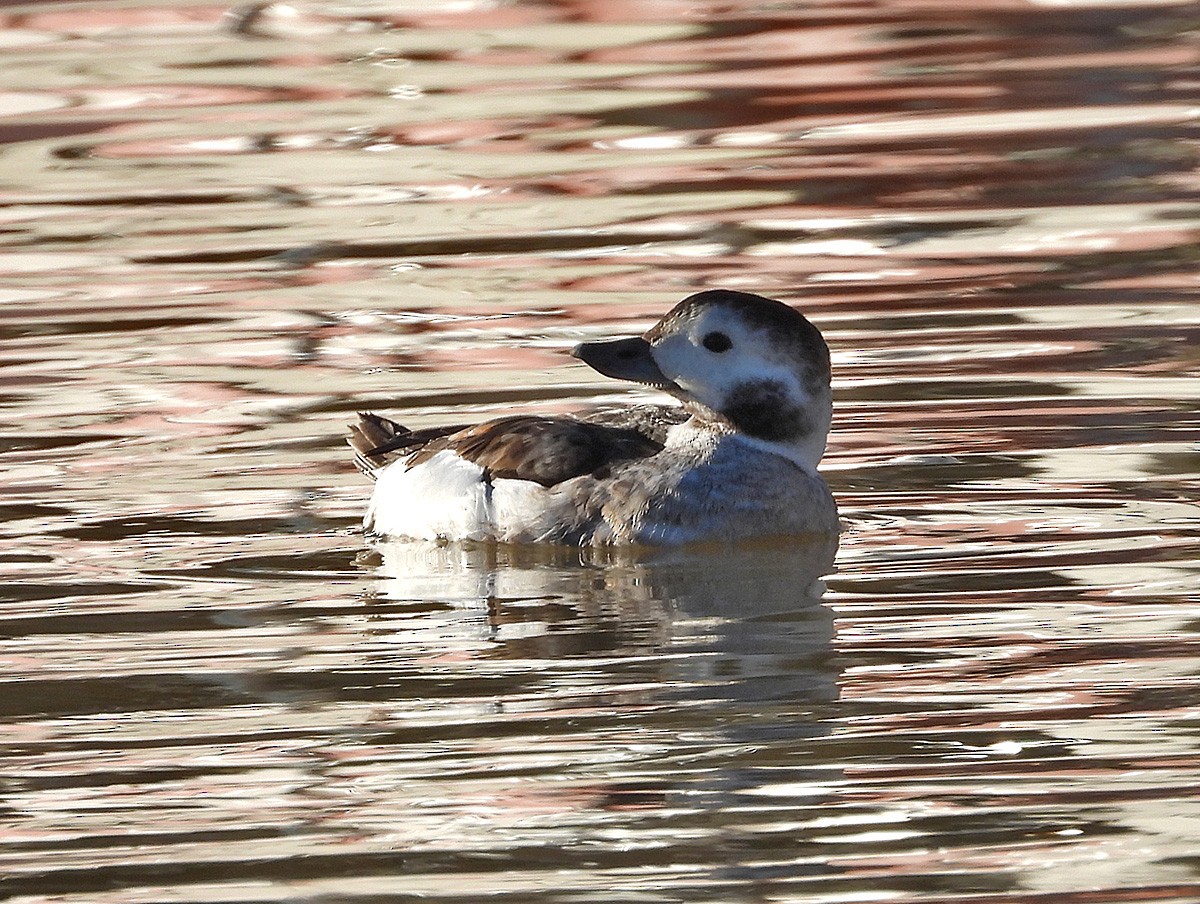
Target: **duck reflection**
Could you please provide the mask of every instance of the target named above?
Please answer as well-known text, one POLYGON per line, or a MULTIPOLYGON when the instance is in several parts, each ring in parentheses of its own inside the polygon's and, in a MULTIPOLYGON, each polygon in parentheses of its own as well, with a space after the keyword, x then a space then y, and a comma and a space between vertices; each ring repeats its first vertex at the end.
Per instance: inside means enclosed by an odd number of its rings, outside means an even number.
MULTIPOLYGON (((837 546, 836 537, 799 541, 794 538, 732 547, 618 550, 390 543, 378 548, 375 591, 382 615, 377 628, 397 647, 406 671, 442 676, 441 717, 448 750, 463 748, 492 784, 437 771, 440 797, 452 814, 487 801, 487 825, 538 845, 567 845, 595 831, 610 839, 615 865, 638 866, 637 848, 618 841, 674 826, 688 836, 705 862, 719 864, 713 878, 743 869, 727 850, 730 829, 749 814, 762 825, 751 848, 780 846, 779 856, 794 857, 795 838, 766 828, 823 805, 842 772, 813 749, 813 740, 828 733, 828 708, 836 706, 838 666, 832 651, 833 613, 820 601, 837 546), (400 625, 386 614, 398 606, 414 614, 400 625)), ((377 738, 385 745, 429 744, 429 736, 400 727, 377 738)), ((428 700, 397 701, 418 715, 428 700)))
POLYGON ((516 546, 389 542, 378 545, 377 598, 459 611, 458 628, 485 645, 478 651, 488 659, 557 661, 606 655, 629 660, 649 659, 663 690, 678 692, 720 684, 724 694, 781 696, 798 692, 833 700, 837 692, 827 653, 833 634, 832 613, 819 602, 837 547, 837 537, 782 538, 742 545, 668 549, 568 548, 545 545, 516 546))

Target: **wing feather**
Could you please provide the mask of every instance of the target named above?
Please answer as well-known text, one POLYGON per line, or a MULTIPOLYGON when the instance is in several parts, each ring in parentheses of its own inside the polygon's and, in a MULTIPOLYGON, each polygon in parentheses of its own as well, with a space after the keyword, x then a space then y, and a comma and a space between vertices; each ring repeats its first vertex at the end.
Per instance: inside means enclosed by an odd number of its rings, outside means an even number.
POLYGON ((548 488, 581 475, 600 473, 617 462, 654 455, 663 448, 667 429, 687 418, 682 409, 647 405, 596 411, 581 418, 526 415, 508 416, 465 428, 461 425, 413 430, 376 414, 360 413, 358 422, 350 427, 348 441, 355 451, 355 463, 369 476, 399 458, 407 458, 410 468, 447 449, 483 468, 491 478, 529 480, 548 488))

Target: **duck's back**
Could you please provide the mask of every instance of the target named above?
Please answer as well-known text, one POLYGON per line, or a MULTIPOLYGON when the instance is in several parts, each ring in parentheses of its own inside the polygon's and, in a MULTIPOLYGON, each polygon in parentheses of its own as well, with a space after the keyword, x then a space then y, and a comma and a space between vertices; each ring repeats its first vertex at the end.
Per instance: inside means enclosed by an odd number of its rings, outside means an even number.
POLYGON ((526 416, 505 417, 472 427, 412 431, 376 415, 362 414, 350 437, 360 467, 377 481, 364 525, 378 534, 426 539, 493 539, 516 542, 539 540, 555 533, 578 534, 583 530, 578 512, 572 511, 562 488, 578 477, 611 477, 613 467, 654 456, 662 449, 668 428, 685 417, 678 408, 638 406, 620 411, 600 410, 585 418, 526 416))

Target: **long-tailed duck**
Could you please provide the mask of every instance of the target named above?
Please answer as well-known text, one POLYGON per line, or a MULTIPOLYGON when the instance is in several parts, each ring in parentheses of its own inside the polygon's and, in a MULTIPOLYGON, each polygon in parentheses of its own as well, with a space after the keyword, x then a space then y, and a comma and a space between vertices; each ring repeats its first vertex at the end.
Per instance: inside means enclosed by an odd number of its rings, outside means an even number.
POLYGON ((375 534, 406 538, 578 544, 671 544, 775 535, 838 532, 836 501, 815 468, 825 449, 832 410, 829 351, 818 330, 790 306, 761 296, 714 289, 686 297, 641 337, 582 343, 571 354, 606 376, 633 381, 666 391, 683 402, 678 406, 639 405, 569 416, 514 415, 477 425, 411 430, 378 415, 361 413, 349 436, 359 467, 377 482, 363 525, 375 534))

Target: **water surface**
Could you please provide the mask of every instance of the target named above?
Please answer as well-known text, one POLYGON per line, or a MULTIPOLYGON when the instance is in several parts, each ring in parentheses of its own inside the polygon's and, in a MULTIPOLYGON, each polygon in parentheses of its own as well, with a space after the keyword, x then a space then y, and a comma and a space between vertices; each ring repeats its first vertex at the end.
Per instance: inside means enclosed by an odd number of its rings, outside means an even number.
POLYGON ((1200 353, 1195 16, 1188 3, 688 3, 353 3, 244 6, 12 3, 0 10, 0 716, 0 889, 21 904, 334 901, 691 902, 1111 902, 1200 900, 1200 353), (836 417, 825 468, 847 525, 839 543, 633 553, 392 545, 372 552, 355 526, 369 494, 340 437, 355 410, 376 409, 418 426, 644 397, 587 371, 564 354, 579 339, 639 332, 683 295, 717 285, 789 300, 822 328, 834 352, 836 417))

